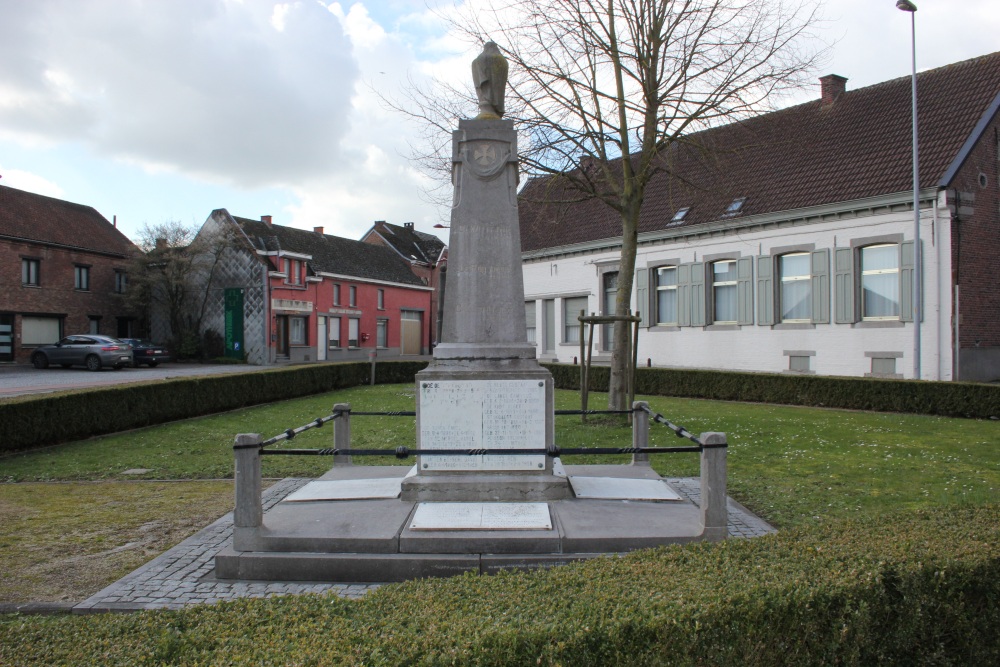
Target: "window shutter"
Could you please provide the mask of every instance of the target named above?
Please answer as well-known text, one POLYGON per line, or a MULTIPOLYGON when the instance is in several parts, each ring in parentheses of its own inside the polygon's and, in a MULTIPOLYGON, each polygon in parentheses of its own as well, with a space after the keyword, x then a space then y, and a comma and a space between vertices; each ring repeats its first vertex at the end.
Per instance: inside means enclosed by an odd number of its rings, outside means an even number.
POLYGON ((913 322, 913 284, 915 265, 914 249, 915 245, 913 241, 907 241, 900 244, 900 268, 899 272, 900 286, 900 320, 906 322, 913 322))
POLYGON ((835 253, 835 323, 855 323, 855 315, 854 262, 854 253, 852 248, 836 248, 835 253))
POLYGON ((830 323, 830 294, 829 271, 829 249, 821 249, 811 253, 811 275, 812 323, 830 323))
POLYGON ((678 326, 691 326, 691 264, 682 264, 677 267, 677 312, 678 326))
POLYGON ((773 271, 773 261, 771 256, 757 256, 757 325, 771 325, 775 324, 774 315, 774 294, 773 271))
POLYGON ((698 262, 690 264, 690 283, 691 287, 690 292, 690 326, 705 326, 706 322, 705 266, 705 262, 698 262))
POLYGON ((640 268, 636 274, 635 290, 636 294, 636 308, 639 312, 641 319, 639 326, 648 326, 649 319, 648 314, 650 307, 650 300, 648 294, 648 281, 650 270, 646 268, 640 268))
POLYGON ((753 257, 745 257, 737 260, 737 325, 752 325, 754 321, 753 304, 753 257))

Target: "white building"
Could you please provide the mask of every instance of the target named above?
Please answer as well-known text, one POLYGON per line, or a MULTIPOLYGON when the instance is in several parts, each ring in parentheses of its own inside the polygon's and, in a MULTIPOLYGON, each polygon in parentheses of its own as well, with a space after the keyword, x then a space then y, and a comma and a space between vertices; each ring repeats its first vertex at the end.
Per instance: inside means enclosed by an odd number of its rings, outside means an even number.
MULTIPOLYGON (((820 100, 695 135, 687 146, 674 148, 663 158, 673 175, 661 171, 649 185, 641 218, 632 307, 642 315, 638 348, 639 365, 856 376, 914 378, 915 336, 913 314, 914 229, 909 76, 847 93, 843 77, 826 76, 820 100)), ((991 380, 1000 377, 1000 161, 1000 52, 918 74, 922 271, 921 378, 932 380, 991 380)), ((543 178, 526 184, 520 204, 523 267, 529 335, 542 359, 570 362, 580 355, 578 313, 611 314, 618 277, 621 225, 617 213, 596 199, 572 204, 545 203, 567 198, 543 178)), ((608 356, 608 330, 595 330, 595 353, 608 356)))

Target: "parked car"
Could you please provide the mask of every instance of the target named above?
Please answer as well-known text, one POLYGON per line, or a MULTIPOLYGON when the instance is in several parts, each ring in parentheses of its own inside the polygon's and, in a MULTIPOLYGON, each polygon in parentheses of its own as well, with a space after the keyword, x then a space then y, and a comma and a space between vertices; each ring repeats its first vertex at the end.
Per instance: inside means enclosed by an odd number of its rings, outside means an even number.
POLYGON ((156 367, 160 363, 170 361, 171 357, 168 349, 164 346, 156 344, 144 339, 122 338, 121 341, 128 344, 132 347, 133 355, 133 366, 138 367, 144 364, 152 368, 156 367))
POLYGON ((68 336, 56 343, 39 347, 31 354, 31 361, 36 369, 45 369, 51 364, 57 364, 65 368, 75 365, 84 365, 88 370, 98 371, 105 366, 110 366, 116 370, 132 364, 133 356, 131 346, 117 339, 106 336, 89 334, 68 336))

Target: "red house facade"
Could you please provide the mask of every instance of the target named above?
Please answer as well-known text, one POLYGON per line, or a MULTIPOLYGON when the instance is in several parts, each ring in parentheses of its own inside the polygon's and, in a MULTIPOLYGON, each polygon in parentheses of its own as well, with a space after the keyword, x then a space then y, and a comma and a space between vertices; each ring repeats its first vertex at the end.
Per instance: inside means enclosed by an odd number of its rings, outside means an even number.
POLYGON ((432 288, 424 284, 391 249, 324 234, 322 227, 309 231, 273 224, 269 215, 256 220, 231 216, 224 208, 213 212, 201 233, 227 226, 238 228, 239 242, 215 279, 212 293, 217 294, 204 325, 220 331, 225 327, 222 293, 240 287, 244 292, 243 326, 247 361, 263 364, 368 359, 373 352, 381 358, 422 355, 430 352, 433 317, 432 288))

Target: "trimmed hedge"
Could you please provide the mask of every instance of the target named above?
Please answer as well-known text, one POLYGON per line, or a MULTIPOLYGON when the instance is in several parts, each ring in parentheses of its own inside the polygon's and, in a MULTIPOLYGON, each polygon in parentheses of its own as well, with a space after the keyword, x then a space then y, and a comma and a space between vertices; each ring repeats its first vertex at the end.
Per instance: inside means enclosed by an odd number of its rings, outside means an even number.
MULTIPOLYGON (((31 396, 0 402, 0 452, 44 446, 255 405, 312 395, 370 383, 370 365, 366 362, 337 364, 320 364, 242 373, 183 378, 142 384, 130 384, 43 396, 31 396)), ((426 367, 426 362, 381 362, 376 365, 376 383, 411 382, 418 371, 426 367)))
POLYGON ((357 601, 315 596, 239 601, 172 612, 52 618, 9 617, 0 621, 0 664, 99 664, 110 665, 156 664, 437 665, 711 665, 715 666, 830 665, 998 665, 1000 656, 1000 505, 902 513, 787 532, 761 538, 649 550, 541 571, 418 581, 384 587, 357 601))
MULTIPOLYGON (((653 368, 638 368, 636 376, 637 394, 862 410, 940 415, 952 417, 983 418, 1000 417, 1000 385, 953 382, 942 382, 805 375, 751 373, 723 371, 653 368)), ((554 375, 556 388, 579 390, 579 365, 543 364, 554 375)), ((609 367, 592 367, 589 382, 591 391, 607 391, 609 367)))

